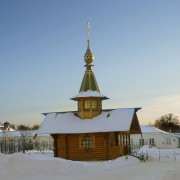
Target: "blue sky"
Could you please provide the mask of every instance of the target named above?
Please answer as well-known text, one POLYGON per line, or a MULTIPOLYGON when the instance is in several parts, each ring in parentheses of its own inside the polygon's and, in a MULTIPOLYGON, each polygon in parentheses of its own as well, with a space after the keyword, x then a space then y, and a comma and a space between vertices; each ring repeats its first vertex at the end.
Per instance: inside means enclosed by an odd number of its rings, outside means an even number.
POLYGON ((98 0, 79 0, 75 1, 71 0, 33 0, 29 1, 19 0, 14 1, 10 0, 0 0, 0 81, 1 85, 0 92, 0 122, 10 121, 10 123, 31 125, 41 123, 43 119, 42 112, 47 112, 76 110, 76 102, 68 100, 78 93, 85 70, 83 57, 87 47, 87 37, 86 24, 89 20, 91 24, 91 49, 95 57, 94 64, 94 71, 99 86, 102 93, 111 98, 103 103, 103 108, 143 107, 138 113, 140 124, 151 123, 162 115, 169 113, 180 116, 180 22, 180 0, 153 0, 149 1, 141 0, 114 0, 108 1, 98 0))

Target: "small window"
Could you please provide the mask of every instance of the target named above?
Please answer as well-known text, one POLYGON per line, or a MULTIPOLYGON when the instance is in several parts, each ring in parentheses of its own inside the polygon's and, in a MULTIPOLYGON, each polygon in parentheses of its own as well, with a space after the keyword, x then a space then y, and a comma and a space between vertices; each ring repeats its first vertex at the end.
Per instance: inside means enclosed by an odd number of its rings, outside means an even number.
POLYGON ((144 139, 139 139, 139 145, 142 146, 144 145, 144 139))
POLYGON ((96 100, 92 100, 92 109, 97 109, 97 101, 96 100))
POLYGON ((81 138, 81 143, 80 141, 81 145, 81 148, 84 149, 92 149, 94 147, 94 143, 93 138, 92 136, 83 136, 85 137, 81 138))
POLYGON ((155 146, 153 145, 155 145, 154 138, 150 138, 152 139, 149 139, 149 145, 155 146))
POLYGON ((166 138, 166 143, 167 145, 171 145, 171 138, 166 138))
POLYGON ((90 109, 90 101, 89 100, 85 100, 84 103, 84 109, 90 109))

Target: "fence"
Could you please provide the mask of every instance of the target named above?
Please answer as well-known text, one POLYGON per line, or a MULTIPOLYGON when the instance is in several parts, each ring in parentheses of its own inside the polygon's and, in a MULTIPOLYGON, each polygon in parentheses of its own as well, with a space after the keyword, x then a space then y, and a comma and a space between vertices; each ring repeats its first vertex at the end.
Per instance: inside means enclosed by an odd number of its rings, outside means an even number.
POLYGON ((53 150, 53 143, 48 141, 43 140, 41 141, 36 141, 31 138, 13 137, 2 137, 4 138, 0 138, 0 152, 6 154, 13 154, 18 152, 22 152, 25 153, 26 151, 35 150, 44 153, 46 151, 53 150))
POLYGON ((147 151, 133 150, 131 152, 131 156, 133 156, 141 160, 141 161, 145 161, 148 160, 148 152, 147 151))
POLYGON ((163 161, 170 160, 176 161, 176 154, 175 150, 162 150, 158 152, 160 153, 159 154, 158 157, 159 161, 163 161))

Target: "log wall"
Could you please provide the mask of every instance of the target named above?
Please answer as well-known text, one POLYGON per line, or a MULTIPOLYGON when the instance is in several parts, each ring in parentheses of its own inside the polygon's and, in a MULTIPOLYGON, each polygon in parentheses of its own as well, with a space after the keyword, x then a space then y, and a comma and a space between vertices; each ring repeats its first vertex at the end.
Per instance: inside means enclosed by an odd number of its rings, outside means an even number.
MULTIPOLYGON (((120 144, 110 144, 110 133, 93 133, 89 134, 69 134, 63 135, 65 134, 60 134, 53 136, 54 138, 54 146, 55 150, 54 153, 55 157, 60 157, 65 159, 76 160, 105 160, 114 159, 120 156, 121 156, 125 155, 129 153, 128 145, 120 144), (81 139, 86 136, 94 138, 93 139, 93 147, 88 149, 83 148, 81 144, 81 139)), ((124 141, 120 143, 127 143, 126 140, 122 140, 124 141)))

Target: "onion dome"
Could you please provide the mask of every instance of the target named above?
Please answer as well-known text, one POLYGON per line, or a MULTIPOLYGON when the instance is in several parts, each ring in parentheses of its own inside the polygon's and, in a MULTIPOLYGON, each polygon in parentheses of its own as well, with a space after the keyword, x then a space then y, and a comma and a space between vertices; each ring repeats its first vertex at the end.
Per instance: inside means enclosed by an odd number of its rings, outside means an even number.
POLYGON ((93 64, 92 63, 94 59, 94 56, 91 51, 90 48, 90 40, 88 40, 88 45, 87 50, 84 56, 84 59, 87 65, 93 64))

